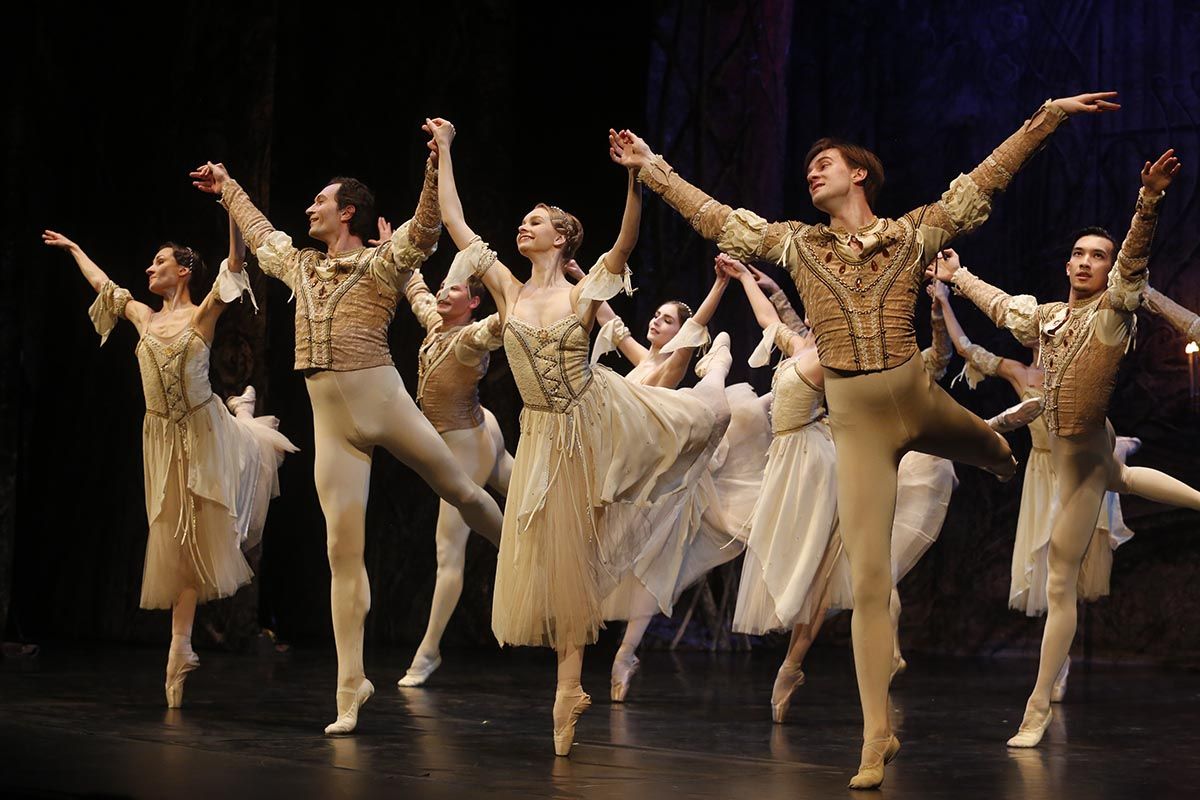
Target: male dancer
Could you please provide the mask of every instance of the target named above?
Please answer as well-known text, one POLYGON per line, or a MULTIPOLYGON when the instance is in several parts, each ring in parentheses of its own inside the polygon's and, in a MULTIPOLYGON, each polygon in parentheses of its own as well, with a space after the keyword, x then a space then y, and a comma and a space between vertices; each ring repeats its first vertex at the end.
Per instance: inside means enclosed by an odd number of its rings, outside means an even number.
POLYGON ((890 535, 894 519, 898 461, 912 449, 978 466, 1008 479, 1017 469, 1007 442, 980 419, 953 401, 927 374, 918 355, 913 315, 924 269, 950 240, 979 226, 989 215, 991 200, 1069 115, 1116 110, 1110 91, 1045 102, 1027 122, 968 175, 959 175, 938 202, 923 205, 897 220, 878 218, 870 207, 883 183, 882 163, 867 149, 828 138, 817 141, 806 156, 810 196, 815 206, 830 216, 830 224, 811 226, 796 222, 769 223, 755 213, 721 204, 683 179, 638 136, 610 132, 611 156, 622 165, 639 168, 639 180, 659 194, 702 234, 735 259, 772 261, 787 267, 803 299, 826 375, 826 396, 837 453, 838 501, 845 547, 851 568, 855 608, 852 623, 855 663, 864 717, 864 743, 859 771, 850 782, 850 788, 876 788, 883 781, 884 765, 900 750, 887 713, 893 650, 889 603, 891 588, 890 535))
POLYGON ((1101 229, 1089 228, 1075 242, 1065 269, 1070 282, 1069 301, 1038 304, 1031 295, 1011 296, 987 284, 950 259, 939 260, 938 275, 971 300, 999 326, 1007 328, 1022 344, 1037 344, 1044 373, 1045 418, 1049 433, 1058 511, 1052 529, 1048 559, 1047 614, 1037 680, 1018 732, 1007 742, 1010 747, 1036 747, 1051 721, 1051 688, 1068 655, 1076 629, 1077 582, 1080 566, 1094 531, 1105 491, 1136 494, 1159 502, 1200 510, 1200 492, 1156 470, 1124 466, 1114 454, 1114 435, 1106 416, 1120 360, 1130 345, 1136 311, 1146 286, 1149 251, 1163 193, 1181 166, 1170 149, 1154 163, 1146 162, 1141 174, 1142 185, 1131 227, 1114 261, 1114 240, 1101 229))
POLYGON ((195 187, 219 196, 255 253, 264 272, 284 282, 295 294, 296 369, 304 371, 314 415, 316 487, 327 525, 327 544, 331 575, 331 608, 338 659, 337 720, 325 728, 327 735, 353 732, 360 708, 375 691, 363 668, 363 626, 370 603, 369 583, 363 559, 366 508, 373 448, 379 444, 416 472, 475 529, 498 540, 503 518, 494 500, 470 478, 405 389, 388 350, 387 329, 411 273, 434 251, 441 230, 434 156, 426 163, 424 184, 415 215, 388 241, 376 247, 363 247, 374 230, 373 195, 359 180, 336 177, 320 192, 306 212, 310 222, 309 236, 324 244, 324 250, 293 247, 291 236, 275 229, 221 164, 207 163, 191 173, 195 187))
MULTIPOLYGON (((477 321, 472 314, 481 301, 483 286, 473 283, 444 286, 435 298, 418 270, 411 276, 404 294, 427 335, 419 349, 417 403, 464 469, 477 484, 489 486, 506 496, 513 460, 505 448, 503 435, 493 414, 479 403, 478 384, 488 370, 490 352, 502 346, 498 313, 477 321)), ((465 552, 470 528, 453 506, 443 500, 440 505, 435 537, 437 552, 437 575, 426 633, 406 674, 397 683, 402 687, 422 686, 441 663, 440 640, 462 593, 465 552)), ((391 232, 381 222, 380 237, 391 232)), ((498 538, 489 538, 493 545, 499 546, 498 538)))

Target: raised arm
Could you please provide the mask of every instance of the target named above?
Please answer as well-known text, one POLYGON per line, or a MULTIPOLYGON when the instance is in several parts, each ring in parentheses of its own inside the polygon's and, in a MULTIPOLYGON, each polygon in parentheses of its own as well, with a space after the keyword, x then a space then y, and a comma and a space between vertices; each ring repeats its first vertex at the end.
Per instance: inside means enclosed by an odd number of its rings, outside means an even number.
POLYGON ((244 270, 246 246, 239 229, 231 215, 228 219, 229 225, 229 255, 222 263, 209 293, 201 300, 195 315, 195 323, 200 332, 207 341, 212 341, 217 320, 228 304, 239 298, 244 294, 248 294, 255 311, 259 310, 250 284, 249 277, 244 270))
POLYGON ((1007 329, 1022 344, 1028 347, 1036 346, 1038 339, 1037 316, 1037 300, 1029 295, 1012 296, 980 279, 961 265, 959 257, 953 249, 946 249, 938 253, 934 261, 927 269, 927 277, 934 278, 948 283, 960 294, 968 298, 988 316, 997 327, 1007 329))
POLYGON ((442 318, 437 312, 437 298, 429 289, 423 278, 422 274, 419 270, 412 273, 404 289, 404 294, 414 314, 419 322, 427 332, 433 332, 440 329, 442 325, 442 318))
POLYGON ((755 259, 774 262, 780 261, 785 239, 802 226, 797 223, 772 223, 745 209, 734 209, 717 201, 702 190, 683 179, 661 156, 654 154, 642 139, 629 131, 610 132, 610 156, 615 162, 637 172, 638 181, 659 195, 705 238, 717 243, 720 250, 740 260, 755 259))
POLYGON ((746 266, 754 276, 756 284, 769 299, 774 306, 782 323, 798 335, 805 336, 809 335, 809 328, 793 307, 785 293, 774 280, 760 270, 751 265, 746 266))
POLYGON ((1172 149, 1168 149, 1152 164, 1147 161, 1141 172, 1142 187, 1139 192, 1134 215, 1109 277, 1108 296, 1114 307, 1126 311, 1134 311, 1141 304, 1141 296, 1147 284, 1150 249, 1158 217, 1158 207, 1166 190, 1181 166, 1172 149))
POLYGON ((428 146, 437 154, 438 182, 438 197, 443 223, 460 253, 454 260, 446 279, 449 283, 463 283, 474 274, 491 293, 502 319, 506 317, 508 309, 517 296, 522 285, 513 275, 510 270, 497 259, 496 255, 466 223, 455 180, 451 150, 456 131, 452 123, 441 118, 427 119, 422 128, 432 136, 428 146))
POLYGON ((282 281, 294 291, 300 252, 293 246, 291 237, 281 231, 277 231, 253 203, 221 163, 207 162, 190 173, 194 186, 204 192, 217 195, 249 246, 253 249, 263 272, 282 281))
POLYGON ((621 226, 616 242, 609 251, 611 258, 606 259, 606 266, 610 272, 622 275, 638 241, 642 208, 641 192, 636 179, 634 171, 630 170, 627 176, 627 191, 621 226))
POLYGON ((724 254, 717 257, 718 268, 730 278, 738 281, 744 290, 756 319, 761 328, 765 330, 774 325, 783 324, 774 305, 767 297, 757 283, 753 274, 743 263, 724 254))
POLYGON ((403 291, 410 277, 436 249, 441 232, 441 221, 438 194, 438 174, 435 155, 431 153, 425 164, 423 184, 413 216, 383 240, 384 230, 380 229, 381 240, 372 255, 371 270, 376 279, 397 292, 403 291))
POLYGON ((1003 142, 980 164, 967 175, 959 175, 938 201, 910 212, 909 216, 922 231, 927 260, 958 235, 972 231, 984 222, 990 214, 993 196, 1007 188, 1015 175, 1043 145, 1046 139, 1070 116, 1077 114, 1094 114, 1118 110, 1120 106, 1110 101, 1116 97, 1117 92, 1097 92, 1055 100, 1048 100, 1015 132, 1003 142))
POLYGON ((127 290, 117 286, 97 264, 75 243, 62 234, 47 229, 43 233, 43 241, 46 245, 67 251, 74 259, 81 273, 99 297, 88 311, 104 344, 119 318, 123 317, 134 323, 140 333, 149 321, 153 313, 149 306, 133 300, 127 290))

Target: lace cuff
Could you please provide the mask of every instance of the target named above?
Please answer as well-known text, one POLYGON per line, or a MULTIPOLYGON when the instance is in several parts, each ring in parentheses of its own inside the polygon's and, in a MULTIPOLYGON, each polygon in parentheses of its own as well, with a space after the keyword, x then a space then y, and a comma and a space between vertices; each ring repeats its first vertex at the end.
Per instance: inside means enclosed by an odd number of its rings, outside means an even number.
POLYGON ((762 339, 748 359, 749 367, 760 367, 768 365, 770 361, 771 352, 777 347, 783 350, 785 343, 797 335, 783 323, 779 322, 770 324, 764 329, 762 339))
POLYGON ((667 354, 686 348, 701 348, 707 345, 711 340, 707 327, 696 322, 693 318, 688 318, 674 337, 662 348, 660 352, 667 354))
POLYGON ((602 326, 599 331, 592 352, 590 363, 594 366, 604 354, 618 350, 620 343, 631 334, 620 317, 615 316, 602 326))
POLYGON ((980 345, 971 343, 967 336, 959 337, 958 344, 964 351, 964 357, 966 362, 961 372, 952 382, 952 386, 960 380, 965 379, 970 389, 975 389, 979 383, 987 376, 993 376, 997 374, 1002 358, 988 351, 980 345))
POLYGON ((631 272, 627 264, 620 275, 609 271, 605 263, 610 254, 605 252, 578 285, 579 295, 575 310, 576 313, 582 315, 587 304, 594 301, 607 301, 622 291, 627 295, 632 295, 634 291, 631 282, 631 272))
POLYGON ((475 277, 482 281, 483 277, 497 260, 497 254, 477 235, 467 246, 456 254, 452 262, 444 282, 447 286, 451 285, 466 284, 470 278, 475 277))
POLYGON ((950 185, 939 201, 941 206, 955 227, 955 235, 973 231, 986 221, 992 210, 991 200, 988 194, 981 190, 971 175, 960 174, 950 185))
POLYGON ((244 294, 248 294, 255 312, 260 311, 247 273, 244 269, 233 273, 229 268, 229 262, 227 257, 221 263, 218 274, 213 283, 211 294, 215 295, 222 303, 228 304, 238 299, 244 294))
POLYGON ((132 299, 129 291, 116 285, 113 281, 109 280, 101 288, 96 299, 87 311, 97 333, 101 338, 101 347, 105 342, 118 321, 124 314, 125 305, 132 299))

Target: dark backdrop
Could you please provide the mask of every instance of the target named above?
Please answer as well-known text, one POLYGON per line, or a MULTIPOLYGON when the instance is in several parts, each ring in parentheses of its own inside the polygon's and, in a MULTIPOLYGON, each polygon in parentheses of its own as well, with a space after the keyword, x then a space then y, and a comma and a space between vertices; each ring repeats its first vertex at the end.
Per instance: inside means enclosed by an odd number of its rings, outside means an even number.
MULTIPOLYGON (((241 7, 182 2, 135 21, 45 3, 17 18, 5 108, 3 238, 0 242, 0 619, 8 604, 10 636, 161 640, 167 616, 137 610, 145 522, 140 471, 140 394, 130 326, 122 326, 102 351, 83 313, 92 296, 68 257, 38 245, 39 229, 52 226, 78 240, 113 277, 145 298, 141 272, 159 242, 170 237, 199 247, 215 266, 225 248, 224 214, 188 184, 186 171, 207 158, 223 160, 280 227, 301 238, 302 210, 332 174, 354 174, 375 187, 383 214, 401 222, 415 203, 424 151, 419 125, 428 113, 455 120, 460 187, 471 223, 504 254, 521 213, 541 199, 573 210, 585 223, 584 262, 606 248, 618 226, 624 178, 606 159, 604 134, 609 125, 637 128, 684 173, 726 201, 813 222, 800 162, 809 143, 822 134, 845 135, 877 150, 889 172, 879 211, 893 215, 937 196, 958 172, 967 171, 1045 99, 1088 89, 1118 89, 1125 107, 1116 116, 1070 122, 1017 180, 982 231, 959 244, 966 263, 1008 289, 1061 298, 1067 233, 1098 222, 1121 236, 1129 222, 1141 163, 1171 145, 1179 149, 1185 170, 1166 200, 1152 264, 1153 283, 1194 309, 1200 307, 1196 188, 1200 16, 1191 3, 1048 2, 807 4, 766 0, 759 3, 657 3, 632 17, 584 4, 566 11, 525 10, 525 4, 447 2, 417 9, 357 10, 319 21, 283 3, 241 7)), ((259 280, 260 315, 236 308, 221 321, 213 383, 222 394, 254 381, 264 405, 304 452, 287 459, 266 532, 257 597, 261 620, 292 640, 329 640, 323 525, 311 480, 311 414, 301 376, 291 371, 292 310, 282 285, 259 280)), ((942 539, 903 585, 905 639, 920 648, 969 652, 1034 649, 1041 628, 1004 609, 1019 482, 1001 485, 966 467, 942 539)), ((1196 656, 1200 633, 1184 622, 1199 613, 1197 516, 1130 499, 1125 516, 1139 535, 1116 555, 1113 597, 1089 607, 1083 625, 1087 646, 1109 655, 1196 656)), ((434 497, 411 473, 380 452, 373 475, 367 557, 374 593, 367 634, 375 641, 414 642, 420 637, 432 587, 434 497)), ((1147 444, 1133 460, 1200 482, 1182 339, 1151 318, 1142 318, 1135 352, 1126 360, 1111 417, 1119 432, 1140 435, 1147 444)), ((635 269, 639 293, 618 305, 636 331, 667 295, 698 301, 710 282, 712 250, 650 197, 635 269)), ((446 635, 448 644, 487 644, 493 553, 473 541, 463 602, 446 635)), ((514 447, 517 400, 500 355, 482 390, 514 447)), ((411 387, 420 328, 402 307, 391 335, 400 372, 411 387)), ((715 323, 734 332, 739 365, 757 336, 736 293, 715 323)), ((959 303, 967 329, 980 343, 1017 358, 1025 355, 959 303)), ((1010 403, 1007 386, 986 384, 963 400, 985 415, 1010 403)), ((436 277, 447 267, 449 240, 427 270, 436 277)), ((201 623, 234 613, 220 607, 201 612, 201 623)))

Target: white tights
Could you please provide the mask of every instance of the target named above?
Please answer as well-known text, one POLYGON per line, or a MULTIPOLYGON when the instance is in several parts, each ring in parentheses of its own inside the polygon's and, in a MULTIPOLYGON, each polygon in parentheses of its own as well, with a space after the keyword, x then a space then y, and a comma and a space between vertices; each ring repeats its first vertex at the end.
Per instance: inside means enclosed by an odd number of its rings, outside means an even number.
POLYGON ((339 715, 365 678, 363 663, 363 635, 365 618, 370 606, 370 591, 363 555, 365 540, 365 514, 369 489, 371 459, 374 446, 381 446, 420 475, 441 498, 455 507, 469 526, 492 540, 498 540, 503 520, 495 501, 460 467, 453 453, 417 407, 393 366, 385 366, 345 372, 319 371, 306 377, 314 416, 316 488, 327 525, 327 548, 331 574, 331 609, 338 660, 339 715))

